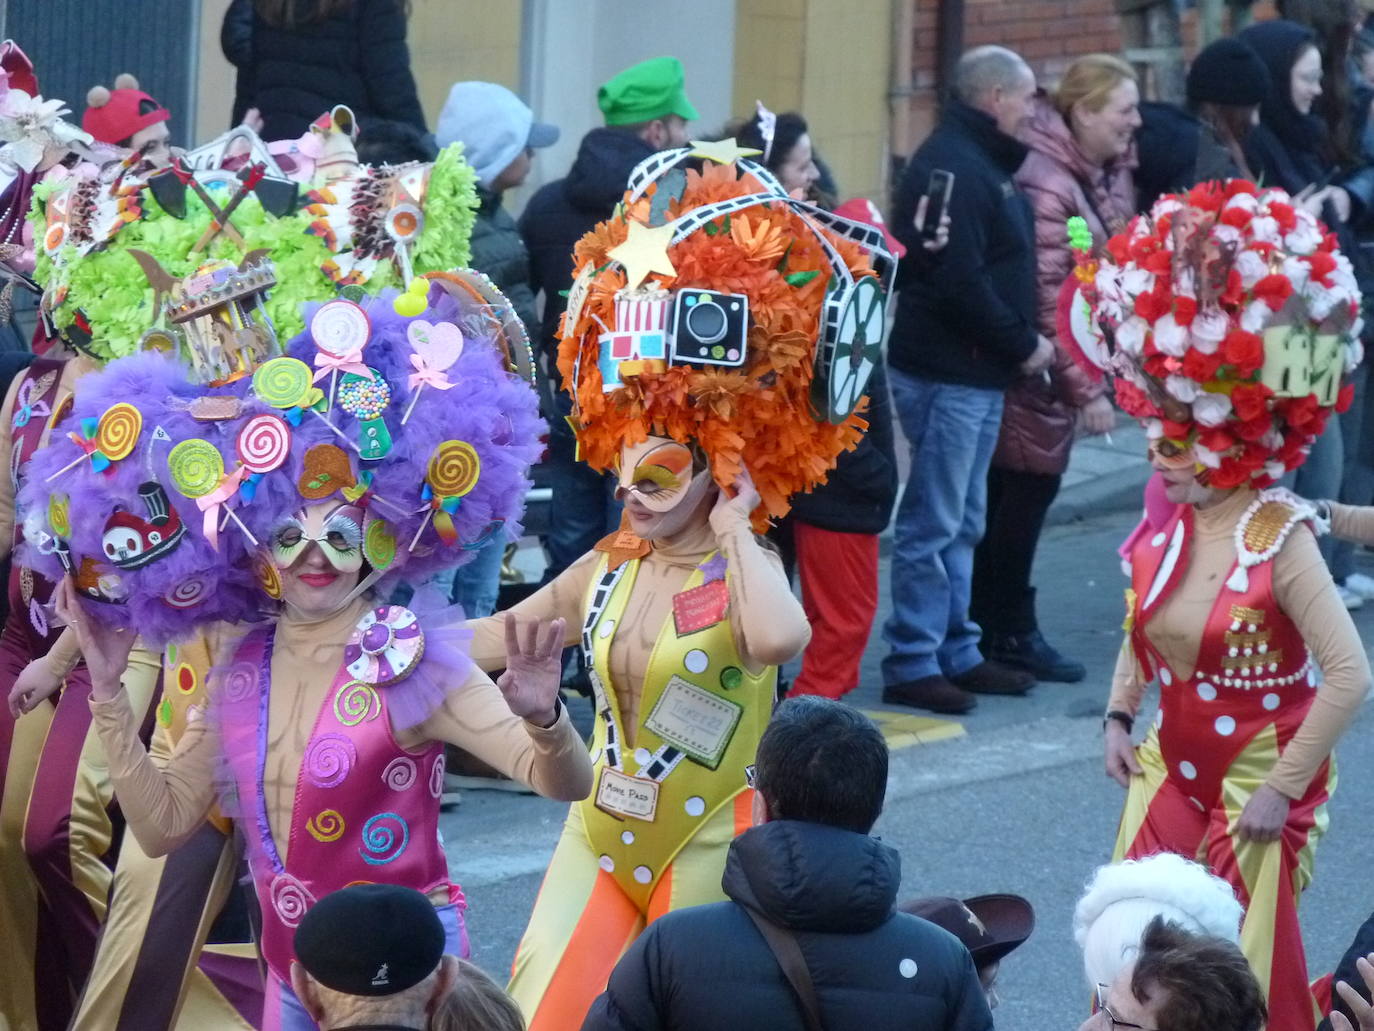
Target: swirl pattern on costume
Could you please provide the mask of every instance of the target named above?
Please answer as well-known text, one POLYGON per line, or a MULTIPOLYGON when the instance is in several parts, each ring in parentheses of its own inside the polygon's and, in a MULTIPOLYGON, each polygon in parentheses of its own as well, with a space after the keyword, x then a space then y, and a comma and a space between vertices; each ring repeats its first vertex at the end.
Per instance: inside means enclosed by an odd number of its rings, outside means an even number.
POLYGON ((460 497, 470 492, 477 483, 480 470, 480 459, 474 447, 465 441, 449 440, 438 445, 429 462, 426 479, 436 494, 446 497, 460 497))
POLYGON ((281 417, 269 414, 262 414, 254 417, 244 424, 237 437, 237 448, 240 460, 251 473, 263 474, 276 469, 284 463, 289 453, 291 441, 290 428, 281 417))
POLYGON ((113 405, 104 412, 98 421, 95 439, 96 446, 110 461, 118 461, 128 456, 134 449, 141 433, 142 413, 131 404, 123 402, 113 405))
POLYGON ((345 356, 362 349, 368 342, 370 335, 370 321, 364 309, 352 301, 342 298, 326 302, 317 309, 310 322, 310 333, 317 348, 333 356, 345 356))
POLYGON ((364 824, 362 835, 363 846, 359 850, 360 856, 370 865, 382 865, 392 862, 403 853, 408 844, 408 827, 404 819, 397 814, 388 812, 375 815, 364 824))
POLYGON ((168 468, 175 486, 184 495, 190 498, 198 498, 209 494, 218 487, 224 476, 224 465, 222 456, 214 444, 202 438, 191 438, 176 444, 168 454, 168 468))
POLYGON ((351 770, 357 758, 356 749, 352 741, 342 734, 332 733, 320 736, 310 743, 305 756, 305 772, 311 783, 319 788, 332 788, 343 782, 351 770))
POLYGON ((306 829, 315 839, 323 843, 328 843, 336 841, 343 835, 345 828, 345 822, 341 814, 333 809, 325 809, 307 820, 306 829))
POLYGON ((183 609, 189 609, 201 603, 210 595, 211 587, 209 579, 201 576, 193 576, 170 589, 164 594, 163 599, 166 604, 174 608, 183 609))
POLYGON ((390 568, 396 558, 397 544, 396 538, 385 521, 379 518, 372 518, 368 522, 365 532, 363 546, 364 556, 374 569, 384 571, 390 568))
POLYGON ((226 702, 233 703, 241 702, 251 696, 258 684, 258 671, 254 665, 242 661, 230 667, 223 677, 222 693, 226 702))
POLYGON ((253 391, 264 404, 280 409, 295 407, 305 398, 311 389, 312 377, 310 368, 301 360, 289 357, 277 357, 268 361, 258 368, 253 377, 253 391))
POLYGON ((289 874, 283 872, 274 877, 269 887, 270 900, 274 910, 283 924, 289 927, 296 927, 310 907, 317 901, 300 881, 289 874))
POLYGON ((436 757, 431 769, 429 779, 429 788, 431 795, 435 798, 441 798, 443 791, 443 781, 445 769, 445 758, 442 752, 436 757))
POLYGON ((406 791, 414 784, 417 774, 417 766, 413 759, 406 757, 397 757, 388 763, 382 774, 383 781, 390 788, 397 791, 406 791))
POLYGON ((369 720, 375 719, 380 712, 380 699, 376 691, 372 686, 361 681, 354 680, 342 686, 334 697, 333 708, 335 717, 342 726, 352 727, 369 720))

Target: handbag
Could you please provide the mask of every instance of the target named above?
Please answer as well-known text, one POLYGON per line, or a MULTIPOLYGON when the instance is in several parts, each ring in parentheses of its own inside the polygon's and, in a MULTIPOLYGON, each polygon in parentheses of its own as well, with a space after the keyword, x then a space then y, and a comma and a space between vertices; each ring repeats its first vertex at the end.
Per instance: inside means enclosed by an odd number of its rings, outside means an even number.
POLYGON ((744 910, 752 920, 775 957, 781 969, 799 1000, 804 1021, 808 1031, 825 1031, 820 1016, 820 1007, 810 972, 795 935, 748 906, 742 905, 744 910))

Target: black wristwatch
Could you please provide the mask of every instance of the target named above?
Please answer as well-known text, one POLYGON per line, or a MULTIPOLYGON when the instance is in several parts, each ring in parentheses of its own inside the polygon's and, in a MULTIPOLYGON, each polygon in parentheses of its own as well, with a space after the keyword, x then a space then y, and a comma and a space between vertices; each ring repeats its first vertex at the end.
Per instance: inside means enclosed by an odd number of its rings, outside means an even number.
POLYGON ((1114 720, 1122 724, 1128 734, 1132 733, 1134 724, 1134 717, 1130 714, 1121 710, 1108 710, 1105 714, 1103 721, 1104 732, 1108 723, 1114 720))

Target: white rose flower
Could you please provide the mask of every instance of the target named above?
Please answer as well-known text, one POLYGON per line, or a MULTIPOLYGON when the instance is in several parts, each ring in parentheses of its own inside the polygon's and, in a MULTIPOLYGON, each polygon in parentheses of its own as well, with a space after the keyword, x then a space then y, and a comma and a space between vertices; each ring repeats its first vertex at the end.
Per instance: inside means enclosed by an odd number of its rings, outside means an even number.
POLYGON ((1307 262, 1293 256, 1284 257, 1281 268, 1281 272, 1290 282, 1295 292, 1302 292, 1307 285, 1310 277, 1311 267, 1307 262))
POLYGON ((1149 326, 1142 317, 1132 315, 1121 323, 1116 330, 1116 344, 1126 353, 1137 356, 1141 354, 1149 326))
POLYGON ((1204 354, 1209 355, 1214 354, 1229 330, 1230 324, 1226 315, 1217 308, 1210 308, 1197 313, 1190 327, 1190 339, 1192 346, 1204 354))
POLYGON ((1200 425, 1215 427, 1224 424, 1232 410, 1232 404, 1228 395, 1203 391, 1192 402, 1193 416, 1200 425))
POLYGON ((1222 455, 1207 448, 1199 443, 1194 442, 1192 448, 1194 457, 1197 462, 1208 468, 1215 469, 1221 467, 1222 455))
POLYGON ((1345 373, 1351 373, 1363 361, 1364 349, 1360 336, 1363 326, 1363 320, 1357 318, 1350 332, 1345 353, 1345 373))
POLYGON ((1250 333, 1262 333, 1272 317, 1273 313, 1265 301, 1255 301, 1247 305, 1239 320, 1240 328, 1250 333))
POLYGON ((1224 210, 1237 209, 1249 212, 1253 212, 1257 210, 1259 202, 1258 197, 1252 194, 1242 192, 1235 195, 1227 200, 1224 210))
POLYGON ((1194 380, 1180 375, 1171 375, 1166 378, 1165 387, 1170 396, 1185 404, 1191 404, 1204 394, 1201 388, 1194 380))
POLYGON ((1275 460, 1270 460, 1265 463, 1265 472, 1271 479, 1278 480, 1282 478, 1286 472, 1286 468, 1282 463, 1275 460))
POLYGON ((1218 223, 1212 227, 1211 236, 1217 242, 1225 245, 1242 243, 1242 235, 1240 230, 1233 226, 1223 223, 1218 223))
POLYGON ((1259 280, 1268 274, 1268 263, 1257 253, 1247 249, 1239 255, 1236 262, 1236 267, 1241 276, 1243 286, 1249 291, 1259 280))
POLYGON ((1264 433, 1259 443, 1264 447, 1271 450, 1276 450, 1283 446, 1283 434, 1278 430, 1272 427, 1264 433))
POLYGON ((1144 427, 1148 440, 1155 440, 1162 439, 1164 432, 1161 420, 1150 418, 1145 420, 1144 427))
POLYGON ((1278 223, 1272 216, 1261 214, 1252 219, 1249 225, 1250 238, 1258 242, 1277 244, 1281 241, 1281 235, 1278 223))
POLYGON ((1122 270, 1121 281, 1121 289, 1126 296, 1133 298, 1149 291, 1153 288, 1155 281, 1154 275, 1147 270, 1139 267, 1128 267, 1122 270))
POLYGON ((1292 252, 1299 255, 1307 255, 1316 251, 1322 242, 1323 236, 1319 228, 1315 222, 1309 223, 1300 220, 1294 229, 1287 233, 1284 239, 1285 246, 1292 252))
POLYGON ((1188 345, 1188 329, 1179 325, 1171 313, 1163 316, 1154 323, 1154 345, 1164 354, 1180 358, 1186 353, 1188 345))

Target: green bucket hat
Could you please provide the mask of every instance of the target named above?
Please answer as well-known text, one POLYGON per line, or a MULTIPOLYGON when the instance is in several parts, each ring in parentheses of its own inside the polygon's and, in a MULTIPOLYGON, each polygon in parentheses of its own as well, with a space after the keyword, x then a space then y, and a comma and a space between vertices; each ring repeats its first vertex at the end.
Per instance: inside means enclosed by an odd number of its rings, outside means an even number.
POLYGON ((670 115, 677 115, 688 121, 697 120, 699 115, 686 96, 684 68, 676 57, 663 56, 647 60, 622 71, 599 88, 598 105, 608 126, 631 125, 650 121, 670 115))

